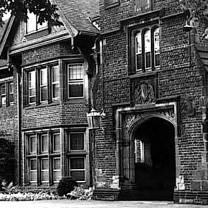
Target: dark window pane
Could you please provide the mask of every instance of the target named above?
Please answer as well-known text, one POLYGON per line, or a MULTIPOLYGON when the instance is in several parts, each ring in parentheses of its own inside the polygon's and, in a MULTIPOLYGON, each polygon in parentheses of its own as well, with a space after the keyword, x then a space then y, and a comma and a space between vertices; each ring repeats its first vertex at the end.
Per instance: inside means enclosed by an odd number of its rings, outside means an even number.
POLYGON ((60 151, 60 135, 58 134, 54 134, 53 137, 53 151, 55 152, 60 151))
POLYGON ((47 152, 48 150, 48 142, 47 135, 42 135, 41 138, 41 152, 47 152))
POLYGON ((151 53, 149 52, 148 51, 145 55, 145 60, 146 58, 145 62, 146 60, 146 68, 149 68, 151 65, 151 53))
POLYGON ((70 161, 70 165, 71 169, 84 169, 84 158, 71 158, 70 161))
POLYGON ((37 170, 37 165, 36 160, 30 160, 30 170, 37 170))
POLYGON ((55 98, 59 97, 59 84, 53 84, 52 87, 52 94, 53 98, 55 98))
POLYGON ((36 147, 37 149, 36 144, 36 137, 34 136, 30 136, 28 140, 29 146, 29 153, 35 153, 36 151, 36 147))
POLYGON ((85 181, 85 171, 71 171, 71 175, 74 180, 79 181, 85 181))
POLYGON ((69 97, 83 97, 83 84, 70 84, 69 87, 69 97))
POLYGON ((77 133, 75 134, 70 134, 70 149, 73 150, 84 150, 84 134, 82 133, 77 133))
POLYGON ((54 162, 53 165, 54 170, 59 170, 60 168, 60 160, 61 159, 57 158, 52 161, 54 162))
POLYGON ((160 54, 156 54, 155 57, 155 66, 159 66, 160 64, 160 54))
POLYGON ((49 168, 48 163, 48 159, 42 159, 41 162, 41 170, 48 170, 48 166, 49 168))
POLYGON ((41 101, 46 101, 47 99, 47 87, 45 86, 43 87, 41 87, 41 101))
POLYGON ((142 69, 142 54, 137 54, 136 58, 137 58, 136 62, 137 60, 137 69, 142 69))
POLYGON ((34 103, 36 101, 36 97, 30 97, 29 100, 30 103, 34 103))

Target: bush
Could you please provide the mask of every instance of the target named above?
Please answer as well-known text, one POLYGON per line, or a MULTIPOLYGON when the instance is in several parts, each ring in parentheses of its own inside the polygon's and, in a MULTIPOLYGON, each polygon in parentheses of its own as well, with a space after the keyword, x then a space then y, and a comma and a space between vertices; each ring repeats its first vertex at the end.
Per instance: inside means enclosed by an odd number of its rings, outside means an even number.
POLYGON ((72 177, 65 177, 63 178, 59 181, 59 183, 57 187, 57 194, 60 196, 67 195, 65 194, 72 192, 70 191, 74 190, 74 187, 79 185, 77 183, 72 177))

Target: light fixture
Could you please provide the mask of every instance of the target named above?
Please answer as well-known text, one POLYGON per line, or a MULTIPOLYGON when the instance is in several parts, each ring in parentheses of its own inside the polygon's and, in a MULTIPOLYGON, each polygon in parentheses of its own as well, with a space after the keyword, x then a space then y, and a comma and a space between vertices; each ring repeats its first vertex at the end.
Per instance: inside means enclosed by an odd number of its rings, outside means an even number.
POLYGON ((88 125, 90 129, 101 129, 101 119, 105 117, 106 115, 103 110, 101 112, 96 110, 92 108, 91 112, 89 113, 87 113, 87 115, 88 125))
POLYGON ((186 23, 184 27, 183 28, 184 31, 188 32, 192 30, 194 28, 192 27, 194 26, 190 25, 190 21, 188 22, 187 20, 186 23))

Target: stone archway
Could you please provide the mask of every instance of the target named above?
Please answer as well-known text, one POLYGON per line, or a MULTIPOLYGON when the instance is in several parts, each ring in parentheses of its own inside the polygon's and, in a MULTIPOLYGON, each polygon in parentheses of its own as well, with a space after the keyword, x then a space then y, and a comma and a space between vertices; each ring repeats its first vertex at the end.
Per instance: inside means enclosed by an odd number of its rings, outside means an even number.
POLYGON ((132 166, 131 171, 135 172, 131 174, 135 176, 134 177, 136 192, 139 199, 152 200, 173 200, 173 196, 175 183, 176 174, 175 149, 175 131, 174 127, 171 123, 164 119, 157 117, 151 117, 134 127, 133 133, 131 138, 133 147, 132 146, 133 151, 131 151, 132 155, 130 157, 131 162, 132 166))

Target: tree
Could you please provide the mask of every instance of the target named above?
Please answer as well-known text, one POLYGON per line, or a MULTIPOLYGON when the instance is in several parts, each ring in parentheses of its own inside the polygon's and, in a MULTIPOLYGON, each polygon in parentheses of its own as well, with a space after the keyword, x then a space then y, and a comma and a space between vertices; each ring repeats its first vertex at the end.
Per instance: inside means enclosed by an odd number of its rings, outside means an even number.
POLYGON ((190 14, 190 18, 197 18, 199 20, 204 20, 204 19, 208 20, 208 0, 179 0, 181 7, 184 10, 189 10, 190 14))
POLYGON ((59 15, 57 11, 58 9, 56 5, 52 3, 48 0, 0 0, 0 24, 2 27, 3 23, 3 22, 2 18, 4 14, 8 12, 20 18, 25 21, 27 20, 27 13, 30 12, 35 14, 38 18, 37 22, 41 24, 47 20, 49 28, 54 25, 62 25, 62 24, 59 20, 59 15))

